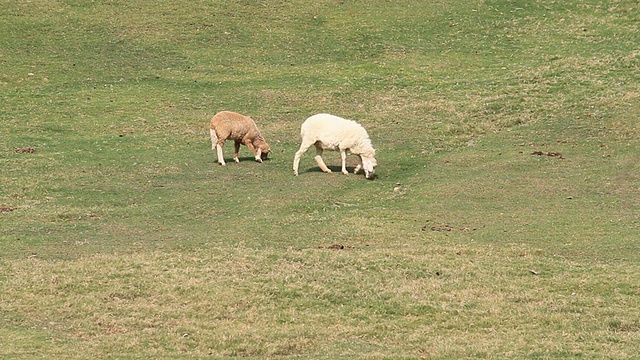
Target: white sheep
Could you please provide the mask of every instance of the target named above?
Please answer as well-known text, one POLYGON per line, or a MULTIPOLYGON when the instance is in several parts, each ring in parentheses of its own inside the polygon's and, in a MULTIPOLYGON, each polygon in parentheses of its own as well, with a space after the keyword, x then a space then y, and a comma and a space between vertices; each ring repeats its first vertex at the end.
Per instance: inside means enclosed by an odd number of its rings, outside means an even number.
POLYGON ((253 152, 256 161, 261 162, 267 158, 270 148, 260 133, 254 121, 249 117, 230 111, 221 111, 212 118, 210 124, 210 132, 212 144, 212 150, 216 148, 218 162, 222 165, 226 165, 223 157, 222 148, 226 139, 234 140, 235 150, 233 160, 239 163, 238 154, 241 143, 245 145, 253 152))
POLYGON ((364 168, 366 178, 371 179, 374 177, 374 168, 377 164, 375 157, 375 151, 365 129, 355 121, 344 119, 340 117, 328 114, 318 114, 312 116, 305 120, 301 127, 301 131, 302 143, 299 150, 295 154, 293 166, 294 174, 298 175, 299 162, 302 155, 313 145, 316 147, 316 154, 315 159, 321 170, 327 173, 331 173, 331 170, 327 167, 322 158, 322 154, 324 150, 339 150, 341 155, 342 163, 342 173, 347 174, 346 165, 346 155, 351 154, 358 155, 360 161, 353 173, 358 173, 361 168, 364 168))

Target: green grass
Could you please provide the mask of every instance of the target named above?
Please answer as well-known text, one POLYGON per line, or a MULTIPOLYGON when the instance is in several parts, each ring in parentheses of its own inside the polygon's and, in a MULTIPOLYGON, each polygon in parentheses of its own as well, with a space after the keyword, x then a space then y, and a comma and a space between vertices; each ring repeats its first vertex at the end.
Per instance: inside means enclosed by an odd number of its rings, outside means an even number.
MULTIPOLYGON (((635 358, 640 351, 640 240, 640 127, 640 55, 638 1, 313 1, 211 2, 143 1, 0 1, 0 208, 0 333, 2 358, 201 358, 208 357, 395 358, 635 358), (302 158, 300 177, 290 170, 302 120, 321 111, 357 120, 366 126, 378 151, 378 179, 320 173, 309 153, 302 158), (208 138, 208 121, 215 112, 227 109, 253 116, 274 151, 270 160, 258 165, 243 147, 240 164, 217 165, 208 138), (563 157, 531 155, 536 151, 561 153, 563 157), (13 151, 34 148, 34 154, 13 151)), ((340 156, 328 153, 326 162, 336 170, 340 156)))

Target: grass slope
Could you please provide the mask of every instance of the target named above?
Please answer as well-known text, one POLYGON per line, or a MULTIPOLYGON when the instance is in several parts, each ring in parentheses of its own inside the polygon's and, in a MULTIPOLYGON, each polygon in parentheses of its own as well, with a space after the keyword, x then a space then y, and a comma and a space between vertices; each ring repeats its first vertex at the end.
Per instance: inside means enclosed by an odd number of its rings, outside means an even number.
MULTIPOLYGON (((365 1, 152 2, 148 1, 0 1, 0 163, 0 314, 1 357, 130 358, 296 356, 306 358, 364 357, 503 358, 632 358, 640 351, 639 285, 640 171, 638 1, 365 1), (302 157, 300 177, 293 177, 290 163, 299 144, 299 125, 309 114, 328 112, 357 120, 366 126, 378 151, 378 180, 320 173, 310 155, 302 157), (208 118, 224 108, 253 116, 275 152, 269 161, 257 165, 243 147, 240 164, 216 165, 208 140, 208 118)), ((336 170, 338 154, 327 154, 327 162, 336 170)))

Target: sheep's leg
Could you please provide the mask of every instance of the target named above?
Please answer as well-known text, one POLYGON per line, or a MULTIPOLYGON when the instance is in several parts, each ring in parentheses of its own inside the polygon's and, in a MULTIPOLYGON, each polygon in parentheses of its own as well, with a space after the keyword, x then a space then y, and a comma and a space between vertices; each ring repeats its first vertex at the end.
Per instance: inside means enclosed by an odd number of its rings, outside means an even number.
POLYGON ((212 145, 212 150, 214 150, 216 149, 216 145, 218 141, 218 138, 216 133, 214 129, 210 129, 210 133, 212 145))
POLYGON ((261 163, 263 162, 262 157, 262 152, 261 148, 257 147, 256 150, 255 160, 261 163))
POLYGON ((313 145, 313 143, 305 142, 303 141, 300 147, 300 148, 296 153, 294 157, 293 167, 294 175, 298 175, 299 164, 301 156, 313 145))
POLYGON ((216 144, 216 149, 217 153, 218 163, 224 166, 226 165, 226 164, 224 160, 222 149, 222 147, 224 143, 223 142, 221 143, 216 144))
POLYGON ((239 163, 239 159, 238 156, 241 144, 237 141, 235 141, 234 144, 234 155, 233 160, 237 163, 239 163))
POLYGON ((362 164, 362 160, 360 156, 358 156, 358 163, 354 170, 354 174, 356 174, 361 170, 363 166, 362 164))
POLYGON ((341 169, 343 174, 348 175, 348 171, 346 169, 346 150, 342 149, 340 149, 341 161, 342 169, 341 169))
POLYGON ((212 150, 216 149, 217 157, 217 162, 221 164, 221 165, 225 165, 225 164, 222 151, 222 147, 224 143, 224 140, 221 141, 218 137, 215 130, 214 129, 210 129, 210 133, 212 144, 212 150))
POLYGON ((323 149, 320 147, 316 146, 316 154, 315 159, 318 165, 323 172, 328 173, 332 173, 332 171, 327 167, 322 158, 323 149))
POLYGON ((256 148, 250 140, 248 140, 244 142, 245 144, 254 155, 255 160, 261 163, 262 163, 262 160, 260 154, 261 154, 261 150, 258 148, 256 148))

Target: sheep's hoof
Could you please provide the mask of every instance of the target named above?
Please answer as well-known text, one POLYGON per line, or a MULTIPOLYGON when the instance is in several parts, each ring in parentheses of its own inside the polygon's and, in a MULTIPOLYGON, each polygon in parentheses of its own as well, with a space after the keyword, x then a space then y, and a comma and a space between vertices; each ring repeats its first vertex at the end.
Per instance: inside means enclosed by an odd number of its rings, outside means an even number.
POLYGON ((233 162, 239 163, 239 159, 237 158, 232 159, 235 161, 233 162))
POLYGON ((263 162, 261 158, 256 158, 255 160, 260 163, 264 163, 263 162))

